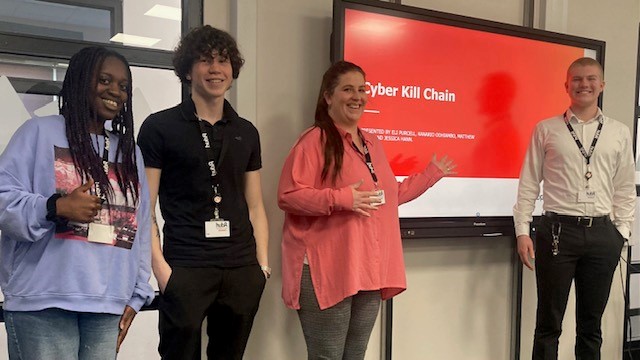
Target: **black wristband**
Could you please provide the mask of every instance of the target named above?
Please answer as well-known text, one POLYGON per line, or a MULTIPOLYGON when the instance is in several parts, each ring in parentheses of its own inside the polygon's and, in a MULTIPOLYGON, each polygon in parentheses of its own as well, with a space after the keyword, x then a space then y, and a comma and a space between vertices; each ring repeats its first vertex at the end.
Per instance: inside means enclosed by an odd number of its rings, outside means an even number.
POLYGON ((46 220, 54 222, 58 222, 59 219, 57 215, 57 208, 56 203, 58 199, 62 197, 62 194, 56 193, 49 197, 47 201, 46 206, 47 211, 46 220))
POLYGON ((64 218, 57 215, 57 203, 56 203, 58 199, 64 196, 64 195, 57 193, 51 196, 47 201, 46 205, 47 211, 46 220, 53 222, 55 225, 56 232, 63 232, 68 231, 67 226, 68 220, 64 218))

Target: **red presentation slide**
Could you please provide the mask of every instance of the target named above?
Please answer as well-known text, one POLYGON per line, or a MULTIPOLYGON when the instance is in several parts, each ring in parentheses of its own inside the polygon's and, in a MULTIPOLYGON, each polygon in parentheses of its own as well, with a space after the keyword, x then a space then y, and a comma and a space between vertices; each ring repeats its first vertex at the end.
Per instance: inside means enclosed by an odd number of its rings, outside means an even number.
POLYGON ((583 48, 569 46, 366 12, 346 9, 345 25, 344 58, 361 66, 366 72, 369 85, 369 101, 360 126, 367 131, 376 134, 382 141, 395 174, 405 176, 421 170, 427 165, 434 153, 451 157, 458 165, 458 176, 476 178, 517 178, 535 124, 541 120, 562 113, 570 103, 564 87, 567 68, 572 61, 585 55, 583 48))

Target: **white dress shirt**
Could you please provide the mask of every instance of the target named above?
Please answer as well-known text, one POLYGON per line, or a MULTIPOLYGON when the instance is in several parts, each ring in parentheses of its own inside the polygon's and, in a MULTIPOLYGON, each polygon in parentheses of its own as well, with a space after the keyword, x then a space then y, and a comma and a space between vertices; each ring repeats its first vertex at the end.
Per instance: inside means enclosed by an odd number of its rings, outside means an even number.
POLYGON ((619 232, 628 240, 634 217, 636 196, 635 183, 635 167, 630 134, 628 127, 617 121, 607 117, 598 108, 598 114, 595 118, 585 121, 580 120, 568 109, 566 115, 585 149, 588 153, 600 120, 604 121, 602 130, 590 160, 589 170, 592 174, 591 180, 586 180, 587 163, 565 123, 564 114, 539 122, 535 128, 522 167, 519 184, 517 202, 513 209, 516 235, 529 235, 529 229, 536 198, 540 191, 540 184, 543 180, 543 210, 565 215, 584 216, 597 216, 610 215, 619 232), (596 192, 595 202, 580 202, 577 195, 587 188, 596 192))

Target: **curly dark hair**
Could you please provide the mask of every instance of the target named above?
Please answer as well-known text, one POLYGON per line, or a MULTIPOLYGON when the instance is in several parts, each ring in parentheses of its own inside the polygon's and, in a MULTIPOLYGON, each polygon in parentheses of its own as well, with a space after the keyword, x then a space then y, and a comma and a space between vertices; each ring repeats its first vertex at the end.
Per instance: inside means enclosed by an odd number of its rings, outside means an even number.
POLYGON ((325 159, 321 175, 324 182, 331 173, 331 181, 334 185, 342 170, 344 149, 343 141, 337 128, 328 112, 328 105, 325 98, 325 93, 330 96, 338 85, 341 76, 350 72, 357 72, 366 77, 364 70, 359 66, 353 63, 345 61, 339 61, 331 65, 324 75, 318 97, 315 113, 315 119, 314 126, 321 129, 321 139, 323 143, 324 157, 325 159))
POLYGON ((135 144, 133 135, 132 92, 131 71, 127 59, 118 52, 99 46, 83 48, 71 58, 58 99, 59 107, 59 113, 64 116, 69 149, 78 175, 83 179, 90 177, 99 183, 101 192, 106 195, 109 204, 114 195, 114 191, 108 177, 103 170, 102 159, 96 151, 90 133, 90 122, 97 122, 97 114, 92 104, 92 96, 97 82, 98 72, 106 58, 113 57, 121 61, 126 67, 129 80, 127 88, 127 100, 119 114, 113 120, 113 132, 119 134, 119 141, 115 158, 121 158, 121 162, 115 166, 115 172, 118 184, 121 190, 132 195, 133 201, 137 203, 139 195, 139 182, 135 152, 135 144))
POLYGON ((199 60, 201 56, 210 57, 214 51, 226 57, 230 60, 232 67, 232 78, 237 80, 240 70, 244 63, 244 59, 238 49, 236 42, 230 34, 222 30, 217 29, 209 25, 203 26, 194 28, 187 33, 177 46, 174 52, 173 63, 175 73, 180 79, 183 84, 190 85, 191 81, 186 77, 190 72, 195 61, 199 60))

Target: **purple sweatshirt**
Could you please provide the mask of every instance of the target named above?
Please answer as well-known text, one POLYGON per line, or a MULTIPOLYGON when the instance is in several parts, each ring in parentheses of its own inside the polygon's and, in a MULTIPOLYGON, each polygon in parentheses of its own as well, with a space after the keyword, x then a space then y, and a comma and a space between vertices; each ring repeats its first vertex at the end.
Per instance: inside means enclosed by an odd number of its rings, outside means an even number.
MULTIPOLYGON (((64 117, 58 115, 30 119, 18 129, 0 157, 0 285, 5 298, 4 309, 10 311, 36 311, 48 308, 58 308, 70 311, 121 314, 127 304, 137 311, 153 300, 154 292, 148 281, 150 277, 150 213, 149 196, 142 157, 136 147, 136 156, 140 188, 138 202, 134 203, 131 199, 127 202, 117 183, 113 169, 119 136, 110 132, 109 175, 115 194, 109 206, 104 206, 101 215, 102 222, 114 227, 112 242, 107 244, 87 241, 87 224, 70 223, 57 229, 54 223, 46 219, 46 201, 54 193, 68 193, 82 184, 73 164, 65 131, 64 117)), ((102 135, 93 135, 92 139, 98 147, 98 153, 103 154, 104 139, 102 135)))

